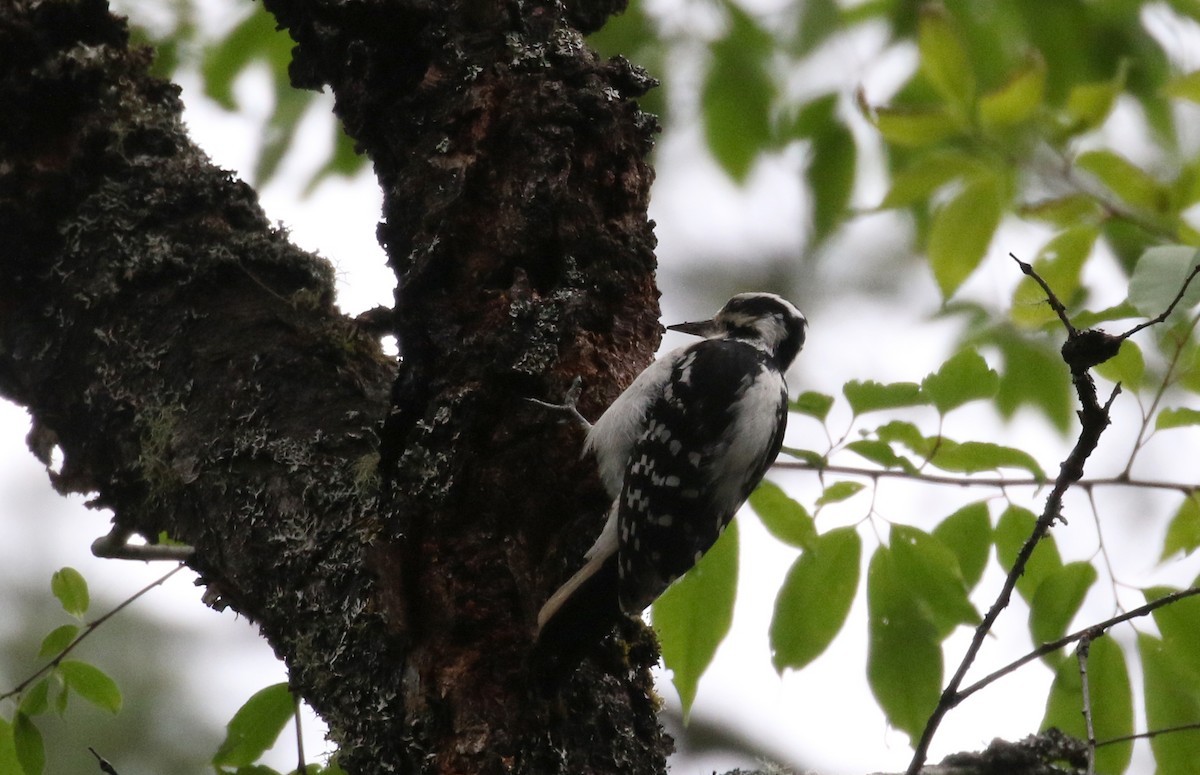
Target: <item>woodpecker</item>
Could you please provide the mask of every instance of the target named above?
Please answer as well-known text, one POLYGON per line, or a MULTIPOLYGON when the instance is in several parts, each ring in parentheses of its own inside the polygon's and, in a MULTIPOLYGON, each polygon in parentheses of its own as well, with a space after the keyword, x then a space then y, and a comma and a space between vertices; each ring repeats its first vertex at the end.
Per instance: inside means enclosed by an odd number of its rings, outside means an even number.
MULTIPOLYGON (((774 294, 757 292, 736 295, 710 320, 672 325, 668 329, 704 337, 699 341, 672 351, 649 365, 588 430, 583 455, 594 454, 601 479, 612 503, 603 531, 585 555, 585 564, 545 602, 538 615, 538 648, 544 652, 562 646, 578 652, 583 640, 601 639, 620 616, 637 617, 712 546, 776 458, 781 447, 787 420, 787 388, 784 375, 805 342, 807 320, 793 304, 774 294)), ((570 402, 565 408, 586 423, 570 402)))

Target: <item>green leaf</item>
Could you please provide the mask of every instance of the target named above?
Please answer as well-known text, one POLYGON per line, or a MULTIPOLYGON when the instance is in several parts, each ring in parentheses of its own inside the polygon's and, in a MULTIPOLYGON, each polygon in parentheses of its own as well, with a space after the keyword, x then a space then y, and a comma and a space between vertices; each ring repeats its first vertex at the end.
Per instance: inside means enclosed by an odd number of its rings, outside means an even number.
POLYGON ((933 452, 938 440, 931 438, 925 437, 913 423, 903 421, 893 420, 875 429, 875 433, 879 439, 890 444, 898 442, 906 446, 915 453, 924 458, 933 452))
POLYGON ((69 689, 63 684, 60 691, 54 696, 53 701, 54 710, 60 718, 64 717, 67 708, 70 695, 69 689))
POLYGON ((921 71, 947 103, 955 107, 960 116, 968 116, 975 97, 975 80, 972 61, 960 32, 956 29, 952 19, 943 7, 929 2, 920 7, 920 15, 918 25, 918 47, 921 71))
POLYGON ((81 618, 86 614, 89 604, 88 586, 82 575, 72 567, 64 567, 53 574, 51 581, 51 591, 60 602, 64 610, 69 614, 77 618, 81 618))
POLYGON ((738 531, 735 519, 716 543, 687 574, 673 584, 652 606, 651 620, 659 636, 664 664, 672 673, 672 680, 680 697, 685 720, 695 699, 698 681, 708 667, 731 626, 738 573, 738 531))
POLYGON ((837 111, 839 99, 837 94, 827 94, 816 98, 800 107, 794 118, 782 131, 783 136, 798 139, 810 139, 829 130, 837 121, 837 111))
POLYGON ((1103 214, 1101 207, 1094 197, 1080 193, 1044 199, 1034 203, 1021 205, 1017 212, 1022 216, 1044 221, 1064 229, 1083 225, 1096 226, 1103 214))
POLYGON ((798 413, 803 414, 824 422, 834 402, 834 397, 813 391, 806 391, 789 403, 789 409, 798 413))
POLYGON ((992 543, 992 529, 987 504, 981 501, 964 506, 946 518, 933 529, 933 536, 956 555, 962 576, 968 589, 973 589, 979 582, 986 567, 992 543))
POLYGON ((766 65, 774 47, 770 35, 735 4, 726 2, 723 6, 729 16, 730 26, 727 34, 711 46, 712 61, 702 87, 701 98, 702 117, 707 143, 717 162, 736 182, 744 181, 755 158, 771 141, 771 132, 769 119, 775 88, 766 65))
MULTIPOLYGON (((1131 734, 1133 730, 1133 698, 1124 653, 1110 637, 1102 637, 1090 643, 1087 665, 1091 713, 1096 739, 1106 740, 1131 734)), ((1079 666, 1076 659, 1064 659, 1056 671, 1040 730, 1056 727, 1066 733, 1081 739, 1087 739, 1087 731, 1082 713, 1084 702, 1079 666)), ((1121 773, 1128 765, 1132 752, 1132 740, 1096 748, 1096 772, 1121 773)))
POLYGON ((49 708, 48 696, 51 680, 50 676, 45 676, 30 688, 21 693, 19 708, 20 712, 30 717, 44 713, 49 708))
POLYGON ((1161 430, 1194 425, 1200 425, 1200 410, 1185 408, 1164 408, 1158 413, 1155 426, 1156 430, 1161 430))
MULTIPOLYGON (((1193 247, 1178 245, 1152 247, 1143 252, 1134 268, 1129 287, 1129 300, 1140 313, 1147 317, 1156 317, 1166 310, 1179 293, 1187 277, 1200 263, 1200 251, 1193 247)), ((1189 285, 1183 299, 1174 311, 1175 316, 1185 314, 1200 301, 1200 281, 1193 280, 1189 285)))
POLYGON ((263 181, 268 180, 275 174, 286 153, 293 145, 294 139, 304 113, 311 103, 312 95, 306 91, 290 88, 277 88, 276 95, 275 108, 269 117, 262 133, 262 142, 253 175, 255 180, 263 181))
POLYGON ((822 506, 843 501, 848 499, 864 489, 864 485, 857 482, 842 481, 836 482, 826 487, 818 498, 816 502, 818 506, 822 506))
POLYGON ((1200 103, 1200 70, 1178 76, 1170 80, 1163 88, 1163 93, 1167 96, 1184 99, 1200 103))
MULTIPOLYGON (((1139 633, 1138 648, 1142 666, 1147 725, 1149 729, 1167 729, 1193 724, 1200 715, 1200 679, 1193 670, 1187 668, 1164 642, 1150 635, 1139 633)), ((1154 755, 1157 775, 1192 775, 1195 771, 1196 751, 1200 749, 1200 730, 1180 730, 1152 737, 1150 743, 1154 755)))
POLYGON ((38 652, 38 656, 42 658, 57 656, 74 640, 79 630, 79 626, 67 624, 57 627, 44 638, 38 652))
POLYGON ((1200 346, 1192 341, 1186 341, 1183 346, 1182 350, 1177 360, 1175 373, 1179 386, 1193 393, 1200 393, 1200 346))
MULTIPOLYGON (((1196 641, 1195 635, 1200 629, 1200 600, 1193 596, 1178 600, 1168 605, 1161 606, 1153 611, 1152 615, 1166 646, 1177 661, 1200 679, 1200 645, 1196 641)), ((1143 594, 1147 603, 1155 601, 1181 590, 1165 586, 1156 586, 1145 589, 1143 594)))
POLYGON ((852 527, 833 529, 822 536, 792 565, 776 600, 770 631, 773 664, 780 674, 786 668, 801 669, 823 653, 844 625, 858 587, 861 555, 861 539, 852 527))
MULTIPOLYGON (((1060 299, 1067 303, 1079 292, 1082 268, 1091 252, 1099 233, 1095 225, 1069 227, 1053 237, 1040 251, 1033 264, 1034 268, 1060 299)), ((1058 320, 1057 314, 1052 310, 1042 287, 1030 277, 1023 277, 1013 295, 1012 318, 1018 324, 1033 327, 1039 327, 1058 320)))
POLYGON ((1006 83, 999 88, 982 96, 979 102, 979 114, 982 124, 991 127, 1008 127, 1024 123, 1035 115, 1044 98, 1046 78, 1046 63, 1040 54, 1035 49, 1023 65, 1011 75, 1006 83))
POLYGON ((1069 91, 1066 107, 1066 131, 1070 134, 1077 134, 1101 126, 1111 111, 1117 98, 1124 88, 1126 68, 1123 62, 1115 77, 1110 80, 1076 85, 1069 91))
POLYGON ((969 600, 967 594, 967 586, 959 569, 956 556, 936 538, 914 527, 894 524, 890 530, 889 546, 891 550, 892 566, 908 586, 913 602, 920 607, 923 617, 934 624, 939 640, 944 639, 960 624, 976 625, 981 621, 981 617, 969 600))
POLYGON ((1004 360, 996 405, 1006 419, 1012 417, 1021 405, 1031 405, 1041 410, 1060 432, 1068 431, 1073 416, 1073 396, 1068 371, 1063 363, 1057 347, 1044 337, 1033 338, 1021 335, 1013 328, 1003 327, 990 332, 986 341, 999 347, 1004 360))
POLYGON ((916 473, 916 467, 906 458, 896 453, 890 443, 877 439, 861 439, 846 444, 846 449, 855 453, 887 469, 899 469, 912 473, 916 473))
POLYGON ((867 116, 888 144, 900 147, 923 147, 937 144, 960 131, 958 123, 943 109, 890 108, 879 107, 867 111, 867 116))
POLYGON ((993 235, 998 226, 1006 204, 1005 187, 999 175, 982 175, 970 182, 954 197, 934 213, 926 248, 931 268, 944 298, 950 298, 971 273, 976 269, 984 257, 993 235))
POLYGON ((1075 163, 1077 167, 1093 175, 1122 200, 1131 205, 1153 211, 1162 211, 1166 205, 1167 195, 1165 189, 1150 175, 1116 152, 1103 149, 1086 152, 1078 156, 1075 163))
POLYGON ((804 175, 813 195, 812 210, 813 242, 820 242, 833 231, 843 218, 852 193, 856 174, 857 146, 850 131, 837 115, 838 99, 837 94, 828 94, 806 104, 783 135, 808 141, 808 164, 804 175))
POLYGON ((1139 317, 1137 310, 1126 300, 1117 305, 1105 308, 1097 311, 1083 310, 1075 315, 1072 322, 1080 329, 1091 327, 1095 327, 1100 324, 1120 320, 1126 320, 1139 317))
MULTIPOLYGON (((996 526, 995 541, 998 559, 1007 573, 1012 570, 1020 550, 1032 533, 1037 519, 1032 512, 1020 507, 1010 505, 1002 514, 996 526)), ((1062 559, 1053 536, 1047 533, 1034 549, 1016 586, 1018 591, 1026 602, 1031 602, 1038 587, 1045 579, 1063 567, 1062 559)))
POLYGON ((1195 102, 1200 103, 1200 69, 1171 79, 1163 88, 1163 93, 1168 96, 1185 99, 1195 102))
POLYGON ((23 775, 24 771, 17 754, 14 738, 14 730, 12 724, 0 717, 0 773, 16 775, 23 775))
POLYGON ((65 660, 58 665, 57 671, 69 688, 84 699, 99 707, 114 713, 120 710, 122 703, 121 693, 115 682, 101 670, 88 663, 74 660, 65 660))
POLYGON ((349 775, 340 766, 337 761, 337 753, 330 757, 326 765, 325 771, 320 775, 349 775))
POLYGON ((922 393, 931 401, 941 415, 972 400, 987 399, 995 395, 999 386, 999 376, 972 347, 960 351, 940 367, 938 371, 927 376, 921 383, 922 393))
POLYGON ((1166 560, 1179 552, 1189 555, 1200 546, 1200 495, 1194 492, 1185 498, 1169 524, 1159 562, 1166 560))
POLYGON ((274 744, 287 722, 293 717, 295 709, 294 701, 286 683, 278 683, 260 690, 250 697, 236 713, 227 725, 226 735, 211 763, 217 767, 241 767, 253 764, 274 744))
POLYGON ((813 196, 812 222, 813 226, 813 242, 819 242, 833 232, 843 219, 853 191, 857 166, 857 146, 850 130, 842 123, 834 123, 825 131, 812 137, 810 148, 810 160, 805 175, 813 196))
POLYGON ((853 380, 843 385, 843 393, 847 399, 855 416, 869 412, 927 404, 928 400, 923 396, 919 385, 907 382, 884 384, 873 381, 864 382, 853 380))
POLYGON ((350 178, 366 165, 367 157, 357 152, 354 141, 345 133, 340 121, 332 124, 331 129, 334 134, 333 153, 323 166, 314 174, 305 186, 302 193, 304 197, 310 196, 325 179, 335 176, 350 178))
POLYGON ((769 481, 763 480, 752 493, 748 502, 769 532, 777 539, 789 545, 801 548, 808 548, 813 546, 817 538, 817 533, 813 519, 802 505, 788 496, 781 488, 769 481))
POLYGON ((1057 640, 1065 635, 1068 627, 1082 605, 1088 591, 1097 579, 1097 572, 1091 564, 1086 562, 1071 562, 1048 574, 1038 587, 1030 605, 1030 633, 1034 642, 1040 644, 1057 640))
POLYGON ((938 148, 921 154, 909 165, 894 175, 890 188, 880 205, 881 209, 904 208, 926 200, 936 192, 951 182, 966 177, 975 177, 988 170, 976 156, 958 150, 938 148))
POLYGON ((273 67, 283 67, 285 73, 292 42, 286 33, 276 29, 276 21, 272 15, 260 8, 251 13, 222 39, 218 45, 208 48, 201 69, 205 94, 226 110, 231 112, 237 109, 233 88, 235 80, 249 64, 257 60, 265 61, 273 67))
POLYGON ((1117 382, 1128 388, 1136 389, 1142 386, 1145 369, 1145 362, 1140 349, 1135 342, 1127 339, 1122 342, 1116 356, 1096 366, 1095 370, 1100 376, 1113 382, 1117 382))
POLYGON ((821 469, 825 467, 828 461, 824 455, 811 450, 806 450, 787 446, 781 447, 781 453, 802 461, 814 469, 821 469))
POLYGON ((1035 459, 1025 451, 988 442, 967 442, 959 443, 943 438, 928 462, 945 471, 964 473, 977 473, 987 471, 995 471, 1002 468, 1018 468, 1027 471, 1039 480, 1045 480, 1045 473, 1035 459))
POLYGON ((16 757, 24 775, 41 775, 45 765, 45 751, 42 733, 28 716, 18 711, 14 718, 12 729, 16 757))
POLYGON ((913 599, 907 584, 896 569, 890 550, 882 546, 877 549, 869 563, 867 581, 868 621, 868 682, 876 699, 892 725, 908 733, 913 741, 917 739, 939 698, 943 672, 942 655, 935 626, 922 612, 913 599))
POLYGON ((809 52, 832 34, 841 31, 845 26, 841 21, 841 6, 834 0, 807 0, 799 9, 796 19, 796 28, 794 33, 795 45, 795 53, 802 54, 809 52))

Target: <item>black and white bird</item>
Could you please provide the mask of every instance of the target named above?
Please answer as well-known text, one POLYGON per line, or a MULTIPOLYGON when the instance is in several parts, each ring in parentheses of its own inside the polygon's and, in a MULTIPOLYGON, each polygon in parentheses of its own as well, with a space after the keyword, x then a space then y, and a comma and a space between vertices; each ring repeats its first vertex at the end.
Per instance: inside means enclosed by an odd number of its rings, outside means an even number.
POLYGON ((586 564, 550 597, 538 614, 539 649, 556 648, 555 644, 602 637, 621 615, 636 617, 708 551, 761 479, 781 449, 787 418, 787 388, 784 375, 805 342, 807 319, 789 302, 771 293, 744 293, 734 296, 711 320, 667 327, 704 339, 672 351, 648 366, 588 430, 583 454, 593 453, 612 505, 604 529, 585 556, 586 564))

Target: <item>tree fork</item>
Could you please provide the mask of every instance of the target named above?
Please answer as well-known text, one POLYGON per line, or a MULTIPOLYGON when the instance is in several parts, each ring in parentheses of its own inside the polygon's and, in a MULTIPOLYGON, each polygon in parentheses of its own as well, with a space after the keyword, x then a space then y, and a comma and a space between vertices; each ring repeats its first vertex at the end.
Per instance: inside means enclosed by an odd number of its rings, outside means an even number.
POLYGON ((345 127, 373 160, 386 197, 379 233, 398 278, 396 330, 403 354, 399 373, 368 336, 335 309, 329 264, 296 249, 265 218, 252 191, 209 163, 183 134, 176 88, 147 76, 148 52, 129 49, 126 27, 98 0, 4 3, 0 16, 0 232, 10 235, 0 261, 0 392, 31 409, 33 451, 63 450, 59 489, 93 493, 122 526, 153 538, 164 532, 197 548, 191 561, 215 599, 254 619, 289 667, 293 685, 327 720, 350 772, 661 772, 670 742, 656 724, 646 667, 655 656, 635 627, 629 661, 615 643, 560 694, 532 692, 524 664, 537 605, 561 572, 557 535, 567 522, 586 532, 598 526, 604 509, 574 437, 521 400, 560 393, 576 374, 587 385, 581 408, 593 416, 652 356, 658 337, 652 230, 645 212, 652 172, 645 160, 656 124, 632 103, 652 82, 627 62, 599 62, 572 26, 593 29, 610 10, 540 5, 273 2, 266 4, 298 42, 292 76, 298 86, 332 85, 345 127))

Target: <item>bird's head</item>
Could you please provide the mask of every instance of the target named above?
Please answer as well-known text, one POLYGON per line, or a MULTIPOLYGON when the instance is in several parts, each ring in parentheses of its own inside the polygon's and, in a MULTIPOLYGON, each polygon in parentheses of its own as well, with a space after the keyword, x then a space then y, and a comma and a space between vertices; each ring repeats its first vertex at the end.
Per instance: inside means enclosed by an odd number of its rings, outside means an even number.
POLYGON ((668 329, 712 339, 737 339, 761 347, 776 359, 781 370, 786 370, 799 352, 805 342, 807 322, 803 314, 790 302, 775 294, 762 292, 735 294, 711 320, 670 325, 668 329))

